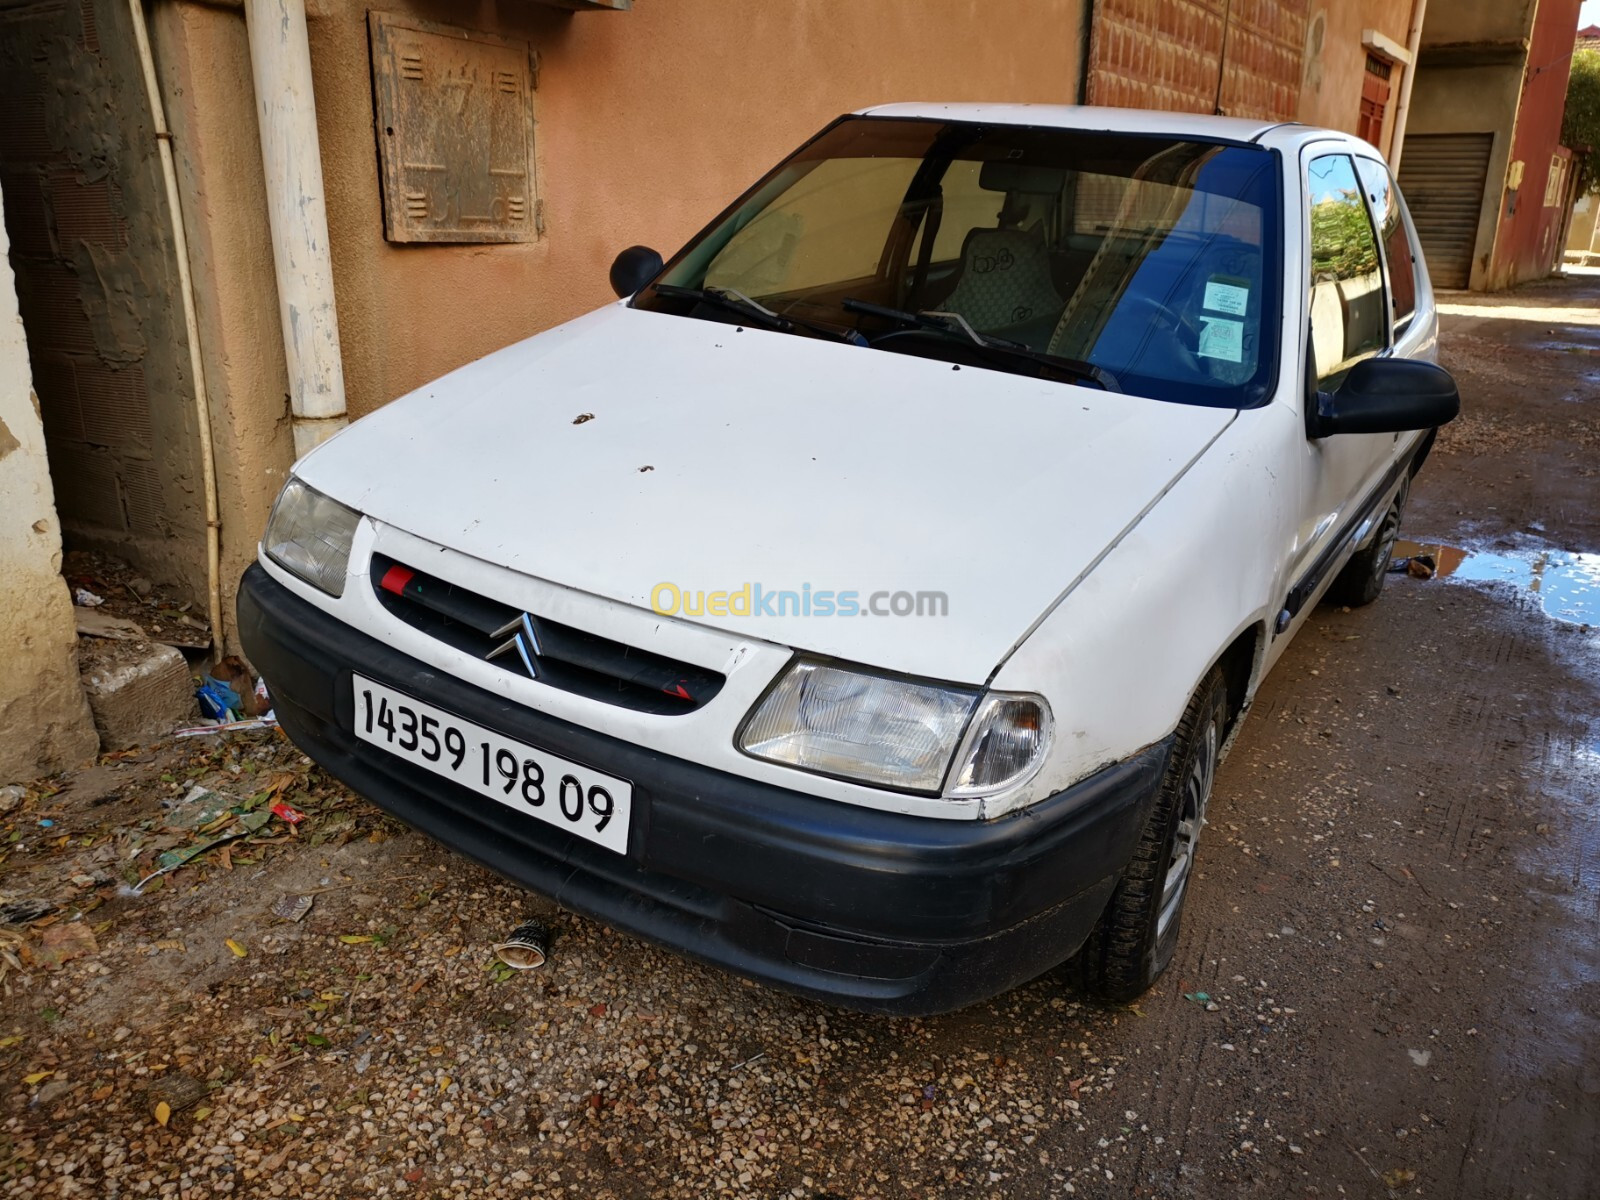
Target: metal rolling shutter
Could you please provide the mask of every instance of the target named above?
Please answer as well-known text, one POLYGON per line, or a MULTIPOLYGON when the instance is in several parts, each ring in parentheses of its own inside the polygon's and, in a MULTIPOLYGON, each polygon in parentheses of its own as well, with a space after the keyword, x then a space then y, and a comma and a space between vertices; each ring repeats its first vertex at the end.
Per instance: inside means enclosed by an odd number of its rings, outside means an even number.
POLYGON ((1445 288, 1466 288, 1469 283, 1493 139, 1492 133, 1407 135, 1398 180, 1416 226, 1429 274, 1435 286, 1445 288))

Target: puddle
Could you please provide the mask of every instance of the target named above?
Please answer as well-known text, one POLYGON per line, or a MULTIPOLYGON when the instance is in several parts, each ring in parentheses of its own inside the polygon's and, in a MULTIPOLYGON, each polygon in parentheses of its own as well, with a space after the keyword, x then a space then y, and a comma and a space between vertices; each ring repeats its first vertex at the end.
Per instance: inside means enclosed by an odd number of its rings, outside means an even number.
POLYGON ((1435 543, 1421 543, 1402 539, 1395 544, 1395 558, 1432 553, 1438 565, 1438 577, 1470 582, 1506 582, 1538 598, 1544 615, 1560 622, 1586 626, 1600 625, 1600 555, 1544 548, 1505 552, 1469 549, 1435 543))

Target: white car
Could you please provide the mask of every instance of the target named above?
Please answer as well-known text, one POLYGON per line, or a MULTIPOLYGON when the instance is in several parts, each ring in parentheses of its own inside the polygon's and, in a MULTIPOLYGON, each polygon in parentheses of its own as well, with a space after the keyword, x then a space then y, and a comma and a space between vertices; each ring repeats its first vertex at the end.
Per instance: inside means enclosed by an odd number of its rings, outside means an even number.
POLYGON ((1344 134, 1292 124, 1079 107, 898 105, 841 117, 770 172, 668 262, 637 246, 618 256, 611 281, 624 300, 477 361, 363 419, 297 463, 239 593, 240 634, 293 741, 336 776, 413 826, 573 910, 757 980, 846 1006, 892 1013, 942 1012, 1004 991, 1072 957, 1090 994, 1127 999, 1147 988, 1169 961, 1217 767, 1260 681, 1322 596, 1361 605, 1379 594, 1411 477, 1459 403, 1452 378, 1434 364, 1437 312, 1414 232, 1389 170, 1370 145, 1344 134))

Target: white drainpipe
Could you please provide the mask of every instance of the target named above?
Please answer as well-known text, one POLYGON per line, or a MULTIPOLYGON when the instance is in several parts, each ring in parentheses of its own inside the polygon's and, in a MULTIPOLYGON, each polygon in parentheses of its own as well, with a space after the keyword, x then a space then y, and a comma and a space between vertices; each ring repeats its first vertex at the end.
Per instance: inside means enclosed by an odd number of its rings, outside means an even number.
POLYGON ((1413 86, 1418 68, 1421 34, 1428 0, 1414 0, 1412 17, 1407 46, 1411 60, 1405 67, 1400 96, 1396 111, 1389 156, 1392 172, 1398 174, 1409 112, 1413 86))
POLYGON ((345 426, 347 419, 304 0, 244 0, 259 124, 280 314, 289 380, 295 455, 299 457, 345 426))

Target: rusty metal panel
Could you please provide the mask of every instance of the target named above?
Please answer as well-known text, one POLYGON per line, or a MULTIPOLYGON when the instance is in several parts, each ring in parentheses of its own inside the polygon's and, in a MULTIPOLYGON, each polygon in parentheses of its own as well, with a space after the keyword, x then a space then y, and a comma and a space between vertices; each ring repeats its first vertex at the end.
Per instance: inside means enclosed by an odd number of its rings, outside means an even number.
POLYGON ((377 139, 380 153, 386 238, 392 242, 504 243, 533 241, 537 237, 532 98, 535 83, 530 45, 524 42, 374 11, 369 15, 377 139))
POLYGON ((1307 0, 1099 0, 1095 7, 1088 71, 1088 101, 1093 104, 1281 119, 1293 119, 1298 109, 1307 0))

